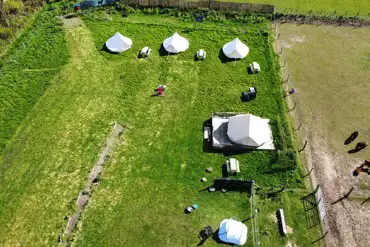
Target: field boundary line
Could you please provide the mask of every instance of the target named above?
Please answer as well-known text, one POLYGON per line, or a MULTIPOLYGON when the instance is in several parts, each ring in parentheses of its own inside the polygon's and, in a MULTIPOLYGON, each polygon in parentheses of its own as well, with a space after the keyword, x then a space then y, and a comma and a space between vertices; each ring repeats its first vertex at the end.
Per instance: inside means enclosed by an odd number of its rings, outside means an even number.
MULTIPOLYGON (((300 123, 298 128, 296 130, 292 125, 293 129, 295 138, 297 141, 297 145, 302 145, 303 142, 309 141, 309 137, 305 130, 305 126, 301 128, 302 124, 301 110, 295 99, 296 95, 288 93, 292 89, 294 89, 294 85, 290 76, 288 62, 283 53, 283 46, 280 42, 279 22, 273 22, 272 28, 274 29, 272 33, 275 37, 274 48, 276 49, 278 62, 284 95, 287 106, 293 110, 288 110, 289 117, 292 124, 297 121, 300 123), (282 62, 284 65, 280 66, 282 62)), ((326 199, 323 194, 315 171, 315 166, 313 162, 312 163, 310 148, 304 148, 299 151, 303 151, 303 159, 301 155, 299 159, 301 163, 303 171, 308 172, 309 180, 309 186, 311 186, 311 189, 317 188, 318 192, 319 193, 315 193, 315 198, 317 203, 317 207, 319 211, 320 218, 320 225, 322 234, 326 232, 325 237, 329 231, 330 232, 329 226, 326 223, 326 219, 327 212, 325 207, 325 203, 326 199)), ((327 238, 323 237, 327 246, 328 243, 327 238)))

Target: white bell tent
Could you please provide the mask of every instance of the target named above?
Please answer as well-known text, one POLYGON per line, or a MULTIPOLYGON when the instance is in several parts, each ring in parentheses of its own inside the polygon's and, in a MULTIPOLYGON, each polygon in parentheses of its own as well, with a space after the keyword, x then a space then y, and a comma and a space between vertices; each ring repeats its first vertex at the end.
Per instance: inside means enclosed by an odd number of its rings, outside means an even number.
POLYGON ((224 242, 239 245, 244 245, 247 239, 247 232, 248 230, 246 225, 241 222, 231 219, 224 219, 220 224, 218 235, 219 239, 224 242))
POLYGON ((106 47, 112 52, 116 52, 118 53, 123 52, 131 48, 132 44, 132 40, 129 38, 124 36, 118 32, 115 35, 108 39, 108 40, 106 43, 106 47))
POLYGON ((176 32, 172 35, 172 36, 163 41, 163 46, 167 52, 172 53, 177 53, 182 52, 188 49, 189 47, 189 41, 185 38, 181 36, 176 32))
POLYGON ((230 118, 228 123, 227 130, 227 134, 230 140, 238 144, 253 147, 258 147, 263 145, 266 143, 270 143, 272 138, 272 134, 268 119, 263 119, 259 117, 255 116, 251 114, 240 114, 242 115, 237 115, 230 118))
POLYGON ((237 38, 232 41, 228 43, 223 46, 223 51, 225 55, 229 58, 236 59, 241 59, 247 56, 249 52, 249 48, 237 38))

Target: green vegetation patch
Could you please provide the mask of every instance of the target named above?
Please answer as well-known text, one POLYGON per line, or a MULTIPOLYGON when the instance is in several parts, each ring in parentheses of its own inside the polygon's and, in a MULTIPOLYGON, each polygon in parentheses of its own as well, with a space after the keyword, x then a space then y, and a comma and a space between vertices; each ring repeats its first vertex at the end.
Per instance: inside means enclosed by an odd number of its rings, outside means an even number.
POLYGON ((31 108, 43 94, 50 84, 53 77, 59 73, 61 67, 67 63, 68 59, 68 50, 65 41, 64 33, 60 23, 51 12, 43 12, 37 18, 32 28, 22 35, 21 39, 17 43, 4 58, 0 70, 0 151, 2 151, 7 143, 11 138, 31 108))

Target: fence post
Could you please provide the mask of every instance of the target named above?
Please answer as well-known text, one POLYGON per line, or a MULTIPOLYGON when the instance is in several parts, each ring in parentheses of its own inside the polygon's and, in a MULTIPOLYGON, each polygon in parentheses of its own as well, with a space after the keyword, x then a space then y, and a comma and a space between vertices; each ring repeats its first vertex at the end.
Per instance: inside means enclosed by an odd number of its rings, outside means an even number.
POLYGON ((286 60, 284 58, 284 64, 283 65, 278 67, 278 69, 279 69, 286 66, 286 60))
POLYGON ((286 79, 283 81, 286 82, 289 80, 290 76, 289 72, 288 75, 286 79))
POLYGON ((303 147, 299 150, 298 151, 299 153, 303 151, 305 150, 303 149, 305 149, 307 144, 307 140, 306 140, 303 147))
POLYGON ((352 187, 347 194, 346 194, 342 197, 335 201, 336 202, 331 203, 331 205, 333 205, 343 200, 344 199, 348 198, 350 194, 351 194, 354 189, 354 187, 352 187))
MULTIPOLYGON (((312 167, 307 174, 301 176, 301 178, 304 178, 310 175, 312 172, 314 168, 312 167)), ((317 204, 319 204, 318 202, 317 204)), ((321 198, 320 199, 321 201, 321 198)))
POLYGON ((370 200, 370 197, 369 197, 360 204, 362 205, 366 203, 366 202, 370 200))
POLYGON ((297 103, 295 101, 294 104, 293 108, 288 110, 288 112, 293 111, 296 107, 297 103))
POLYGON ((323 236, 312 242, 311 241, 311 245, 312 245, 317 242, 323 239, 327 236, 328 232, 327 230, 326 232, 323 236))
POLYGON ((299 126, 298 127, 298 128, 292 130, 296 131, 299 130, 302 125, 302 121, 299 126))

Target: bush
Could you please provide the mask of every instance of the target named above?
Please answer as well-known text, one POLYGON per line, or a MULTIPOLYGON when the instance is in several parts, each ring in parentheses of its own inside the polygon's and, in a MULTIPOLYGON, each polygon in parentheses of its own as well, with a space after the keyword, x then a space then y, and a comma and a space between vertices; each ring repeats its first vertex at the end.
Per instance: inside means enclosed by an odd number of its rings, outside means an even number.
POLYGON ((44 2, 43 0, 28 0, 23 2, 25 2, 25 5, 35 8, 38 7, 42 7, 44 2))
POLYGON ((297 157, 296 153, 292 148, 288 148, 288 149, 282 151, 278 151, 277 154, 277 164, 273 167, 275 168, 279 167, 280 168, 287 169, 291 169, 296 167, 297 163, 297 157))
POLYGON ((0 39, 4 39, 5 40, 11 37, 12 35, 12 28, 8 27, 1 27, 0 25, 0 39))
POLYGON ((20 1, 13 0, 9 0, 5 2, 4 7, 4 11, 10 14, 16 15, 17 14, 21 13, 23 9, 23 3, 20 1))

